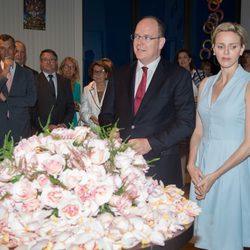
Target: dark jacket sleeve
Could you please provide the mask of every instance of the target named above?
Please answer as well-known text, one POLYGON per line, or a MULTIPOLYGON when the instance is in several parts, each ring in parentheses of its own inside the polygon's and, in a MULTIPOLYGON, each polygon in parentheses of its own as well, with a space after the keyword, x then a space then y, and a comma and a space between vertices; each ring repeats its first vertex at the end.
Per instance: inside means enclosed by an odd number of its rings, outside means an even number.
POLYGON ((74 114, 75 109, 74 108, 73 94, 72 92, 71 85, 70 81, 66 81, 65 84, 66 91, 65 92, 65 100, 66 104, 65 109, 65 114, 63 122, 65 125, 69 127, 72 122, 74 114))
POLYGON ((114 81, 112 77, 111 77, 108 82, 107 88, 103 102, 101 109, 101 111, 98 118, 100 126, 108 125, 111 125, 115 123, 115 90, 114 81))

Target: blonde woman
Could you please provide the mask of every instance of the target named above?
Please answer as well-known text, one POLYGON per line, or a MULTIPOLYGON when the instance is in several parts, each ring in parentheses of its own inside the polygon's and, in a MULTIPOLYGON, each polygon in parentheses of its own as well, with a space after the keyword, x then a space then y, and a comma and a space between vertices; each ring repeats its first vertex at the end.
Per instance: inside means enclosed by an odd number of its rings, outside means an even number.
POLYGON ((59 68, 59 72, 63 77, 68 79, 71 81, 71 85, 73 96, 74 103, 75 107, 75 111, 73 119, 73 125, 74 127, 77 126, 78 122, 78 113, 80 108, 81 98, 81 86, 79 82, 80 80, 79 68, 77 60, 71 57, 66 57, 61 63, 60 67, 59 68))
POLYGON ((196 121, 196 127, 191 138, 189 161, 187 167, 192 179, 191 192, 191 198, 198 201, 202 211, 199 217, 195 222, 195 227, 194 231, 197 240, 195 246, 203 249, 216 250, 241 250, 245 247, 250 247, 250 170, 248 157, 250 153, 250 74, 242 68, 238 61, 244 50, 247 43, 247 35, 245 29, 238 24, 230 23, 221 23, 214 31, 211 38, 213 46, 214 53, 220 66, 220 70, 218 74, 210 77, 203 80, 199 88, 198 105, 198 109, 196 121))

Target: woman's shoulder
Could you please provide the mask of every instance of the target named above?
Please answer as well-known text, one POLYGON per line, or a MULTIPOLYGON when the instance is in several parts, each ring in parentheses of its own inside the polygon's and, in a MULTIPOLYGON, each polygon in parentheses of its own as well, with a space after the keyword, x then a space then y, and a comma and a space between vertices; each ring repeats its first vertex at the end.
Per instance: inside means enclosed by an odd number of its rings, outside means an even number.
POLYGON ((96 84, 95 81, 90 82, 88 85, 87 84, 84 88, 84 91, 89 91, 95 89, 96 84))

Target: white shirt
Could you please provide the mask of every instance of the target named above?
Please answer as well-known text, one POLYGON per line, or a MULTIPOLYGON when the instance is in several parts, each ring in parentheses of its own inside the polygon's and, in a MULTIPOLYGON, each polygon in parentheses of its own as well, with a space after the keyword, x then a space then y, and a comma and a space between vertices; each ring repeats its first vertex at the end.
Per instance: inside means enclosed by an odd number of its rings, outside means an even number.
POLYGON ((136 71, 135 85, 134 92, 134 97, 135 97, 138 87, 142 78, 143 72, 142 67, 145 66, 149 69, 147 71, 147 75, 146 90, 147 90, 149 86, 155 71, 161 58, 162 57, 158 57, 156 60, 151 63, 147 65, 143 65, 138 59, 136 71))

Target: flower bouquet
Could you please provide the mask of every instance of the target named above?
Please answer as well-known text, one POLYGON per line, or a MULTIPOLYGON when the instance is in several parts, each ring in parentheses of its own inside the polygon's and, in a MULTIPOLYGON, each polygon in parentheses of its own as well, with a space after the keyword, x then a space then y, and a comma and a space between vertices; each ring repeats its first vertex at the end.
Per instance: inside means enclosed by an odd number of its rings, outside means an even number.
POLYGON ((132 248, 139 244, 154 244, 163 246, 164 242, 193 221, 200 211, 197 205, 183 197, 183 191, 173 185, 165 186, 152 178, 144 176, 148 169, 148 165, 142 156, 137 154, 128 144, 119 142, 112 134, 105 136, 101 127, 96 134, 88 127, 77 127, 73 129, 58 128, 47 134, 39 134, 20 141, 15 148, 6 142, 1 152, 0 171, 0 249, 33 250, 51 250, 104 249, 111 250, 132 248))

